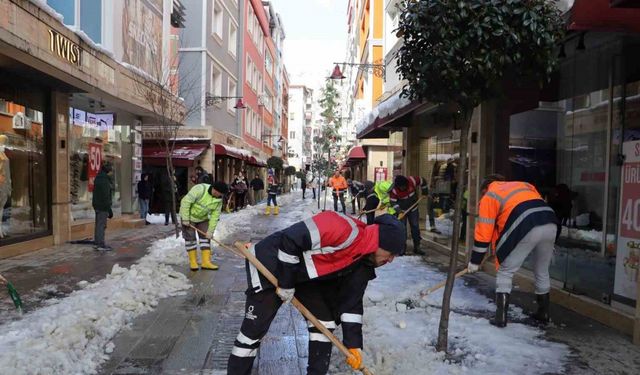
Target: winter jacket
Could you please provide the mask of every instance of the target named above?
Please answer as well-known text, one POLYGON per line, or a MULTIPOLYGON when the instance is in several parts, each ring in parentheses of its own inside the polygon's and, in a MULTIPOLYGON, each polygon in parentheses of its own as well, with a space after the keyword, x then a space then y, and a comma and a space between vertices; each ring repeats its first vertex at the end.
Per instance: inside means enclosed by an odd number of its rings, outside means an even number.
POLYGON ((95 211, 109 212, 112 207, 112 190, 110 178, 104 171, 100 171, 94 180, 94 187, 92 199, 92 205, 95 211))
POLYGON ((198 184, 191 189, 187 195, 185 195, 181 201, 179 214, 183 222, 190 222, 197 223, 209 220, 208 232, 214 232, 218 223, 222 208, 223 202, 221 198, 215 197, 209 194, 210 184, 198 184))
POLYGON ((237 177, 233 182, 231 186, 236 193, 240 194, 245 193, 248 189, 248 185, 246 179, 247 178, 242 177, 244 178, 237 177))
MULTIPOLYGON (((364 207, 364 211, 369 211, 373 210, 377 208, 380 202, 379 198, 378 197, 375 192, 371 191, 366 197, 365 205, 364 207)), ((366 214, 367 225, 368 224, 373 224, 375 217, 375 212, 370 212, 366 214)))
POLYGON ((479 205, 479 216, 475 224, 474 245, 471 260, 473 264, 480 264, 484 255, 491 245, 495 249, 496 257, 496 267, 498 267, 527 233, 535 227, 551 223, 556 223, 556 217, 554 212, 542 198, 536 189, 530 184, 524 182, 510 181, 495 181, 489 185, 487 192, 481 199, 479 205))
POLYGON ((250 183, 250 187, 255 191, 263 190, 264 188, 264 183, 262 179, 258 178, 254 178, 250 183))
POLYGON ((351 195, 354 197, 358 196, 358 194, 363 195, 365 189, 364 184, 358 181, 353 180, 351 183, 350 190, 351 195))
POLYGON ((428 185, 425 178, 414 176, 409 176, 407 177, 408 184, 407 189, 403 191, 398 188, 393 186, 389 193, 389 199, 393 210, 398 211, 407 209, 417 201, 417 187, 420 186, 423 194, 428 194, 428 185))
POLYGON ((391 206, 390 203, 389 193, 393 186, 393 183, 390 181, 377 181, 374 186, 374 191, 378 198, 381 205, 388 208, 389 213, 394 214, 395 212, 391 206))
POLYGON ((152 194, 152 186, 150 182, 148 181, 142 180, 140 181, 139 181, 137 186, 138 192, 138 196, 140 199, 144 199, 146 200, 151 198, 152 194))
POLYGON ((346 191, 346 190, 348 186, 346 180, 343 176, 334 177, 332 176, 329 180, 329 185, 333 190, 334 193, 342 192, 346 191))
MULTIPOLYGON (((305 221, 299 222, 281 231, 274 233, 250 247, 249 251, 257 257, 277 278, 279 286, 283 288, 294 288, 296 284, 311 280, 329 278, 336 273, 349 267, 367 255, 375 252, 378 248, 378 224, 366 226, 363 222, 336 212, 326 211, 315 215, 305 221)), ((265 289, 274 287, 250 264, 248 270, 248 293, 256 293, 265 289)))

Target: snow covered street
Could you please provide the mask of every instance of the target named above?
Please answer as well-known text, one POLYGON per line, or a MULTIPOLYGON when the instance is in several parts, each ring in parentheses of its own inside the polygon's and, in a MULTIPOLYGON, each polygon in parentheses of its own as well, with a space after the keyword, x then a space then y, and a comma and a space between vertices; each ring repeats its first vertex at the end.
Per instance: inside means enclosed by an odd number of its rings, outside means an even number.
MULTIPOLYGON (((214 260, 222 268, 215 272, 189 272, 182 240, 171 237, 154 242, 143 257, 129 267, 122 267, 116 263, 105 279, 77 282, 77 290, 61 298, 46 300, 42 307, 27 313, 20 319, 0 326, 0 374, 26 374, 225 374, 226 361, 243 316, 246 281, 243 260, 216 246, 214 260)), ((527 319, 521 308, 512 305, 508 328, 500 329, 488 324, 496 306, 479 289, 474 276, 457 279, 453 293, 449 335, 450 350, 448 355, 435 351, 443 289, 423 297, 419 293, 444 280, 446 276, 433 262, 435 258, 431 253, 426 259, 415 256, 400 257, 376 270, 377 278, 370 282, 364 301, 364 364, 377 375, 406 374, 578 374, 569 364, 576 361, 575 347, 548 338, 544 330, 526 324, 527 319)), ((308 335, 303 317, 289 305, 284 305, 263 341, 256 363, 256 372, 262 375, 305 374, 308 335)), ((279 216, 265 216, 263 204, 222 216, 216 235, 217 240, 227 244, 238 240, 255 242, 316 212, 318 203, 294 193, 277 197, 282 209, 279 216)), ((352 374, 340 353, 334 349, 329 373, 343 375, 352 374)))

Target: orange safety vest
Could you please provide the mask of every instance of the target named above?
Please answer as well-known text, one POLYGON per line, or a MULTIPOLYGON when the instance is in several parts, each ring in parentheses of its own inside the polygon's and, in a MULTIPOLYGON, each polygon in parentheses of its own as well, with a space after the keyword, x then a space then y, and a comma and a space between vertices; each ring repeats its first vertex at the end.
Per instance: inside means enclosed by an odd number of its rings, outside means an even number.
POLYGON ((497 269, 525 235, 534 227, 556 222, 556 215, 543 199, 534 186, 528 183, 515 181, 495 181, 489 185, 487 193, 481 198, 479 206, 479 216, 475 223, 474 244, 472 258, 472 263, 479 264, 490 247, 494 249, 497 269))
POLYGON ((346 180, 343 176, 336 177, 332 176, 329 181, 329 185, 333 188, 334 192, 337 192, 342 190, 346 190, 348 186, 346 180))

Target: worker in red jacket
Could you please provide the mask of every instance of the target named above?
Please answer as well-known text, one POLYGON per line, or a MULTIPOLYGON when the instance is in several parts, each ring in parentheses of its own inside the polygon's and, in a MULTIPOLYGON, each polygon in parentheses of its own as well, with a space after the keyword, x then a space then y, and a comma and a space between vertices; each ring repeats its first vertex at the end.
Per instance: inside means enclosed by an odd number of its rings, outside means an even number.
MULTIPOLYGON (((406 177, 401 175, 395 177, 394 182, 389 192, 389 197, 391 208, 394 212, 399 213, 406 211, 418 200, 418 188, 421 188, 421 194, 428 195, 428 185, 426 179, 421 177, 413 176, 406 177)), ((417 255, 424 255, 425 253, 420 249, 421 236, 419 226, 419 211, 417 205, 408 212, 405 212, 403 220, 404 224, 408 218, 413 243, 413 253, 417 255)), ((429 216, 431 228, 435 228, 433 215, 429 216)))
MULTIPOLYGON (((369 280, 375 278, 374 268, 391 262, 395 256, 403 254, 406 244, 402 239, 406 231, 403 224, 394 217, 388 214, 377 217, 374 224, 368 226, 358 220, 343 214, 327 211, 275 233, 248 248, 278 279, 278 289, 273 286, 254 266, 246 262, 248 285, 244 319, 228 362, 228 375, 250 375, 260 343, 282 303, 291 301, 294 296, 331 332, 341 323, 343 334, 343 342, 352 355, 346 362, 355 370, 361 367, 363 296, 369 280)), ((327 374, 331 353, 331 341, 309 322, 309 353, 307 375, 327 374)))

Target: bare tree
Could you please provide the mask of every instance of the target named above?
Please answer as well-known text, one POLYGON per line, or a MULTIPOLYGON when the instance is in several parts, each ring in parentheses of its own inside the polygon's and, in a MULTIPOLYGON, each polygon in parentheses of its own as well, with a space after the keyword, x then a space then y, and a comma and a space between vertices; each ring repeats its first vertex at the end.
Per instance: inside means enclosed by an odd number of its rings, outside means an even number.
MULTIPOLYGON (((172 157, 179 130, 191 116, 200 111, 203 105, 200 95, 200 77, 196 76, 195 69, 184 70, 180 68, 183 63, 180 53, 177 53, 173 56, 158 58, 151 58, 150 72, 144 71, 134 66, 125 64, 136 73, 134 79, 134 90, 144 101, 154 121, 152 127, 157 135, 156 140, 165 155, 165 163, 167 175, 169 176, 172 201, 170 212, 173 218, 177 219, 176 185, 173 179, 175 170, 172 161, 172 157), (187 100, 179 96, 179 92, 193 96, 187 100), (171 72, 177 72, 184 73, 180 76, 171 72)), ((176 238, 180 233, 180 227, 178 220, 174 220, 176 238)))

